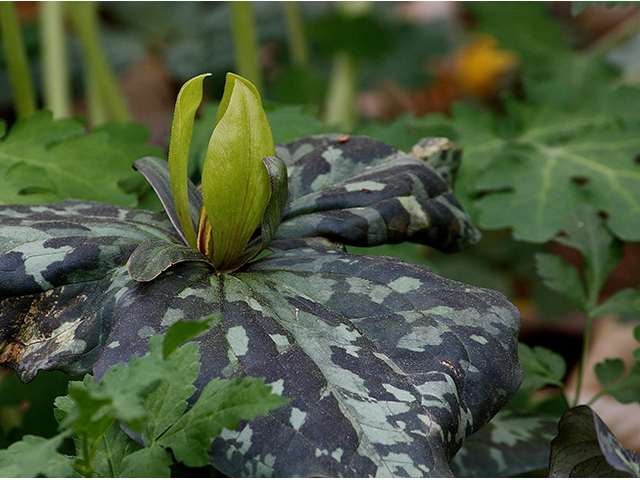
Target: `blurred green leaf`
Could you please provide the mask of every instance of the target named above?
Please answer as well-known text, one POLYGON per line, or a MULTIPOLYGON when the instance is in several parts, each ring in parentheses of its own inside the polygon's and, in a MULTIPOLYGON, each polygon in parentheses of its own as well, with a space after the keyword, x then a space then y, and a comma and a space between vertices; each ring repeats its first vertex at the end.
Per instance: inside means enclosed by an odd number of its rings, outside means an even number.
POLYGON ((219 322, 221 318, 221 314, 213 314, 199 321, 185 322, 177 322, 170 326, 165 335, 163 343, 163 356, 166 360, 180 345, 187 341, 195 338, 201 333, 205 331, 211 327, 213 323, 219 322))
POLYGON ((640 365, 639 360, 636 356, 636 362, 634 362, 628 372, 621 378, 620 378, 624 371, 624 363, 619 359, 608 359, 603 362, 596 364, 595 371, 599 381, 601 382, 606 392, 615 398, 619 402, 624 404, 634 402, 640 402, 640 365))
POLYGON ((93 476, 104 478, 113 478, 134 475, 124 475, 126 464, 123 464, 123 460, 143 447, 129 437, 121 428, 119 424, 115 421, 105 433, 97 447, 92 466, 93 468, 93 476))
POLYGON ((524 343, 519 343, 518 348, 518 353, 520 361, 524 374, 524 378, 520 388, 522 390, 536 390, 548 385, 563 386, 562 382, 566 374, 566 364, 562 356, 544 347, 540 346, 530 347, 524 343))
POLYGON ((611 386, 624 374, 624 363, 621 359, 618 358, 614 359, 606 359, 602 362, 597 363, 594 368, 595 374, 602 385, 606 388, 611 386))
POLYGON ((535 256, 538 275, 542 278, 545 285, 569 299, 574 305, 584 311, 587 306, 587 301, 582 280, 576 267, 568 263, 561 257, 557 255, 545 253, 537 253, 535 256))
POLYGON ((36 477, 40 476, 59 477, 70 477, 73 471, 73 459, 56 451, 69 432, 63 432, 50 439, 29 435, 25 436, 21 441, 14 443, 6 450, 0 450, 0 477, 10 478, 15 477, 36 477))
POLYGON ((0 141, 0 204, 34 204, 57 201, 68 198, 102 201, 130 207, 137 204, 136 194, 126 192, 118 185, 135 175, 130 166, 138 158, 149 155, 162 156, 161 149, 144 144, 150 137, 147 127, 137 124, 109 124, 86 133, 84 125, 77 119, 53 120, 51 112, 42 110, 27 118, 20 119, 0 141))
POLYGON ((359 60, 378 60, 387 53, 392 46, 392 37, 387 29, 370 13, 354 16, 347 15, 334 11, 322 17, 308 25, 308 33, 311 40, 319 44, 324 51, 330 54, 334 54, 340 51, 346 51, 359 60))
POLYGON ((155 478, 170 477, 170 467, 173 463, 173 459, 170 452, 158 445, 152 445, 152 446, 136 451, 123 458, 121 477, 133 478, 137 477, 144 478, 155 478))
POLYGON ((640 314, 640 291, 634 288, 626 288, 616 292, 606 300, 596 307, 593 313, 595 317, 611 314, 624 315, 636 315, 640 314))
POLYGON ((622 258, 622 242, 614 237, 607 229, 604 222, 589 204, 581 204, 575 213, 571 215, 570 220, 564 230, 565 236, 558 237, 556 241, 575 248, 583 254, 585 278, 590 301, 594 304, 606 280, 622 258))

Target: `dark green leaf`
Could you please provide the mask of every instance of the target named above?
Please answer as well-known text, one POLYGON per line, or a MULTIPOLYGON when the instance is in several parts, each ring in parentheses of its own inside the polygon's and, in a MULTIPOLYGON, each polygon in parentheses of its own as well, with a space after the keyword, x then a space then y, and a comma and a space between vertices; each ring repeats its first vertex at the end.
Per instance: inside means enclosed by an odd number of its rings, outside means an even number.
POLYGON ((170 467, 174 462, 170 452, 157 445, 144 448, 130 454, 123 458, 121 466, 122 467, 121 476, 127 478, 159 478, 170 477, 170 467))
POLYGON ((577 307, 583 310, 587 309, 587 300, 584 289, 584 285, 576 267, 568 263, 561 257, 557 255, 545 253, 537 253, 535 256, 538 275, 543 279, 544 284, 553 290, 563 295, 577 307))
POLYGON ((329 53, 336 53, 340 51, 346 51, 358 59, 378 59, 392 47, 392 37, 380 22, 371 15, 345 15, 338 12, 332 12, 308 26, 309 35, 329 53))
POLYGON ((451 469, 456 477, 473 478, 499 478, 510 477, 548 468, 550 443, 557 433, 558 416, 545 414, 536 414, 512 411, 507 408, 498 413, 487 425, 469 437, 451 462, 451 469))
POLYGON ((239 420, 250 420, 259 415, 263 415, 288 403, 288 400, 271 393, 273 387, 263 385, 263 379, 245 378, 231 381, 225 380, 212 380, 205 388, 193 407, 159 438, 158 444, 171 449, 176 459, 191 467, 205 466, 208 462, 208 453, 213 438, 221 434, 223 427, 235 431, 239 425, 239 420))
POLYGON ((147 282, 154 279, 163 272, 179 262, 191 262, 195 261, 209 263, 209 260, 197 250, 181 244, 170 243, 160 240, 152 239, 145 241, 138 246, 131 255, 127 263, 127 268, 130 275, 134 280, 141 282, 147 282))
POLYGON ((597 414, 586 406, 579 406, 564 412, 558 427, 558 436, 551 442, 550 477, 640 477, 640 455, 622 446, 597 414))
POLYGON ((319 117, 311 111, 309 107, 302 105, 279 105, 271 107, 265 104, 265 112, 273 133, 275 143, 283 143, 307 136, 322 133, 323 125, 319 117))
POLYGON ((124 470, 123 461, 127 456, 143 448, 128 436, 121 428, 117 422, 114 422, 99 442, 92 465, 94 477, 111 478, 123 477, 124 470))
POLYGON ((622 373, 620 367, 621 362, 617 361, 613 365, 607 365, 607 360, 604 364, 596 364, 596 374, 608 393, 612 395, 617 400, 622 403, 640 402, 640 365, 636 352, 634 352, 636 360, 624 377, 615 382, 612 377, 616 373, 622 373))
POLYGON ((70 477, 73 472, 73 459, 57 452, 57 448, 68 434, 64 432, 50 439, 28 435, 18 442, 14 443, 6 450, 0 451, 0 476, 5 478, 18 477, 34 478, 38 476, 61 477, 70 477))
MULTIPOLYGON (((134 162, 133 166, 143 174, 158 196, 166 212, 174 227, 180 236, 184 245, 189 245, 188 239, 182 229, 179 216, 174 202, 169 175, 169 167, 167 162, 161 159, 153 157, 145 157, 139 159, 134 162)), ((191 222, 197 226, 201 208, 202 208, 202 194, 189 179, 186 179, 187 198, 190 208, 191 222)))
POLYGON ((566 364, 562 356, 542 346, 536 346, 532 348, 525 344, 521 343, 518 346, 518 353, 520 361, 524 374, 524 378, 520 389, 527 389, 536 390, 548 385, 562 386, 564 378, 566 374, 566 364))
POLYGON ((192 321, 188 322, 182 321, 178 321, 169 327, 165 335, 163 342, 163 357, 166 359, 181 345, 187 341, 195 338, 201 333, 207 330, 213 322, 217 322, 221 320, 221 315, 210 315, 210 316, 200 321, 192 321))

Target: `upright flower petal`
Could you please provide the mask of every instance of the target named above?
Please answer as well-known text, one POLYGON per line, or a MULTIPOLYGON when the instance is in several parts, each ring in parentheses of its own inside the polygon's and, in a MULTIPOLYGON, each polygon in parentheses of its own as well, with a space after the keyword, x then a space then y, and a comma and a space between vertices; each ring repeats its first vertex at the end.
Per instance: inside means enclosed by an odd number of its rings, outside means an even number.
POLYGON ((210 141, 202 173, 202 187, 204 207, 211 230, 211 241, 207 250, 214 267, 221 272, 232 266, 240 256, 262 218, 270 197, 271 186, 268 172, 263 161, 264 157, 275 155, 273 137, 257 91, 251 83, 241 77, 230 73, 227 78, 225 90, 218 114, 218 120, 210 141))

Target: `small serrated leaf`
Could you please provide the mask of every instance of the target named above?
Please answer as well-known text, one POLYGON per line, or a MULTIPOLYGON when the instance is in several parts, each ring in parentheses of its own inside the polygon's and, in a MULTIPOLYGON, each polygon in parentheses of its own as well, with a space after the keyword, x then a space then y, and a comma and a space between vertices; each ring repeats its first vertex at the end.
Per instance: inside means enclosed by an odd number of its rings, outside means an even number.
POLYGON ((210 328, 213 322, 219 322, 221 319, 221 314, 213 314, 200 321, 193 321, 189 322, 179 321, 170 326, 164 337, 163 344, 163 357, 166 359, 183 343, 193 339, 202 332, 210 328))
POLYGON ((594 368, 595 374, 602 385, 606 388, 610 387, 624 374, 624 363, 621 359, 618 358, 614 359, 606 359, 602 362, 597 363, 594 368))
POLYGON ((170 467, 174 462, 170 452, 159 446, 155 445, 134 452, 124 457, 121 464, 121 476, 127 478, 163 478, 170 477, 170 467))
POLYGON ((166 448, 171 448, 177 460, 182 461, 185 465, 194 467, 206 465, 208 461, 207 451, 211 448, 211 439, 221 433, 223 427, 233 430, 238 428, 239 420, 250 420, 257 416, 265 414, 286 404, 290 401, 272 393, 272 387, 263 384, 264 379, 245 377, 231 381, 218 379, 211 381, 204 390, 191 410, 184 415, 159 439, 158 443, 166 448))
POLYGON ((609 275, 618 264, 622 257, 622 242, 614 237, 606 227, 604 222, 589 204, 583 203, 571 217, 564 229, 566 236, 558 237, 555 241, 576 248, 582 253, 584 260, 584 271, 588 290, 591 295, 597 296, 609 275))
POLYGON ((538 274, 542 277, 544 284, 553 290, 563 295, 572 303, 577 307, 583 310, 587 308, 587 300, 583 283, 576 267, 568 263, 561 257, 557 255, 545 253, 538 253, 535 255, 537 270, 538 274))
POLYGON ((616 292, 595 308, 593 312, 594 317, 604 316, 608 314, 621 315, 636 315, 640 314, 640 290, 633 288, 626 288, 616 292))
POLYGON ((566 373, 566 364, 562 356, 542 346, 536 346, 532 348, 525 344, 519 342, 518 349, 518 353, 520 361, 524 374, 524 378, 520 388, 536 390, 547 385, 561 386, 566 373))

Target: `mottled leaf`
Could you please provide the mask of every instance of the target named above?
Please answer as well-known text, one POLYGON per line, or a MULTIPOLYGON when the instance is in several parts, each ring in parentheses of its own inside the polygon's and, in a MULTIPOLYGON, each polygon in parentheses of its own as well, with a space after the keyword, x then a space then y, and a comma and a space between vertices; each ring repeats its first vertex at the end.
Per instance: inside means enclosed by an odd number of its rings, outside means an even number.
MULTIPOLYGON (((159 158, 153 157, 144 157, 137 160, 133 163, 133 167, 138 170, 143 174, 158 196, 166 212, 174 227, 180 236, 184 245, 190 245, 185 233, 182 228, 181 221, 174 201, 169 173, 169 166, 167 162, 159 158)), ((186 193, 190 208, 190 221, 197 226, 201 208, 202 208, 202 194, 190 180, 186 178, 186 193)))
POLYGON ((550 477, 640 477, 640 456, 636 453, 621 445, 606 425, 595 412, 585 405, 565 411, 558 427, 558 436, 551 442, 550 477))
POLYGON ((172 266, 180 262, 197 261, 209 263, 208 259, 198 251, 186 246, 174 243, 169 243, 161 240, 151 239, 145 241, 136 248, 130 257, 127 263, 128 272, 134 280, 142 282, 150 281, 172 266))
MULTIPOLYGON (((61 369, 77 373, 93 370, 100 379, 111 366, 147 353, 150 338, 180 320, 194 320, 220 312, 224 319, 199 337, 201 366, 192 403, 213 378, 262 377, 274 393, 293 399, 288 405, 257 419, 241 422, 239 432, 225 430, 214 442, 209 463, 230 476, 450 476, 448 464, 466 437, 487 423, 517 391, 522 375, 517 356, 518 312, 501 293, 458 283, 435 275, 428 268, 389 257, 348 255, 340 245, 319 237, 281 239, 268 245, 272 252, 232 273, 216 275, 203 262, 179 262, 149 282, 135 282, 126 270, 127 256, 145 240, 177 241, 177 232, 164 214, 124 211, 105 205, 68 202, 40 207, 6 207, 0 210, 0 270, 5 288, 0 299, 0 358, 27 381, 41 369, 61 369), (126 240, 114 254, 63 248, 72 236, 79 245, 90 240, 108 242, 99 234, 111 224, 126 240), (68 269, 67 256, 88 270, 81 275, 68 269), (49 248, 30 247, 30 240, 55 239, 49 248), (92 228, 83 236, 80 219, 83 215, 92 228), (50 264, 63 273, 54 278, 49 274, 50 264)), ((438 193, 433 199, 439 207, 455 201, 446 182, 422 160, 404 155, 372 139, 353 138, 344 143, 360 150, 359 162, 325 163, 342 143, 327 136, 297 143, 296 156, 307 150, 311 155, 292 162, 289 199, 326 213, 325 205, 345 204, 358 209, 357 199, 345 195, 353 185, 369 189, 382 176, 392 185, 404 177, 411 186, 404 198, 411 202, 427 199, 433 186, 438 193), (315 191, 322 192, 320 203, 310 201, 315 191), (396 169, 401 176, 381 174, 396 169), (326 145, 324 158, 318 143, 326 145), (374 163, 367 169, 367 157, 374 163)), ((426 210, 414 209, 400 222, 384 228, 383 236, 461 246, 469 242, 470 222, 463 229, 455 209, 442 211, 427 200, 426 210), (433 219, 431 239, 411 230, 412 222, 425 217, 433 219)), ((131 383, 137 376, 123 372, 110 373, 110 383, 131 383)), ((365 204, 364 211, 376 212, 382 203, 365 204)), ((307 216, 296 207, 293 219, 307 216)), ((402 205, 390 192, 389 201, 402 205)))
POLYGON ((289 173, 289 202, 277 234, 277 238, 322 236, 334 241, 356 246, 370 246, 408 241, 429 245, 444 251, 456 251, 476 243, 480 235, 452 193, 450 185, 423 160, 403 153, 391 146, 367 137, 351 136, 346 139, 335 135, 320 135, 297 140, 276 147, 276 156, 286 163, 289 173))
POLYGON ((538 414, 512 411, 507 408, 500 412, 486 425, 467 439, 451 463, 451 469, 456 477, 505 478, 548 468, 550 443, 557 433, 558 416, 546 414, 538 414))
MULTIPOLYGON (((74 322, 81 317, 88 326, 97 315, 110 323, 108 338, 103 337, 95 369, 99 376, 108 366, 145 352, 149 336, 165 330, 174 320, 199 317, 204 313, 223 312, 226 320, 201 338, 203 366, 197 385, 203 386, 210 378, 242 374, 266 378, 278 393, 295 399, 291 404, 215 441, 213 465, 232 475, 270 472, 274 475, 449 475, 447 464, 465 437, 485 423, 502 407, 519 386, 521 373, 516 359, 515 339, 519 327, 517 311, 499 294, 434 276, 427 268, 386 257, 349 256, 325 242, 290 242, 290 248, 265 257, 236 274, 216 276, 204 265, 181 263, 146 285, 131 280, 124 266, 113 270, 110 281, 101 280, 104 306, 97 311, 74 311, 74 322), (282 441, 296 443, 294 450, 282 450, 282 441), (265 469, 263 454, 268 451, 274 456, 265 469)), ((16 367, 22 376, 33 375, 41 359, 23 356, 16 367)), ((76 361, 78 353, 59 360, 57 366, 76 361)), ((59 315, 64 318, 68 312, 62 307, 59 315)))

